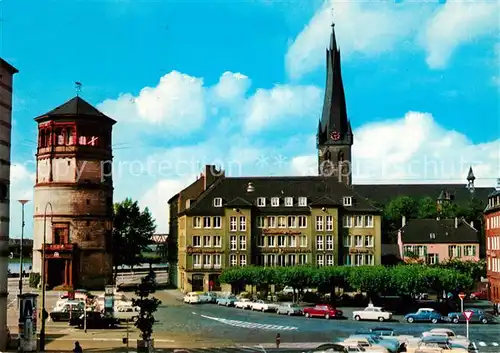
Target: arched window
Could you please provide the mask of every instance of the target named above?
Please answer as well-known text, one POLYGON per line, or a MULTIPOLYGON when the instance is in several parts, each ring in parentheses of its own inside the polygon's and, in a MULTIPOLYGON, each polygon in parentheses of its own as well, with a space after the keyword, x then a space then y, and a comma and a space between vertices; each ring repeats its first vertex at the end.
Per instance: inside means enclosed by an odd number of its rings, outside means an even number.
POLYGON ((338 162, 343 162, 344 160, 344 154, 341 150, 338 154, 338 162))
POLYGON ((325 161, 331 161, 331 153, 329 149, 327 149, 325 153, 325 161))

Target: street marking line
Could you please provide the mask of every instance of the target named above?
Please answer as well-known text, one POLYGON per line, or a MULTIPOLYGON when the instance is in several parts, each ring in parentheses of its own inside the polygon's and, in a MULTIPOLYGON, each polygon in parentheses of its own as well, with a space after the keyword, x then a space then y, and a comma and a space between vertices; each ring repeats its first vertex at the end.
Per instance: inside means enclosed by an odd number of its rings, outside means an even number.
POLYGON ((478 349, 475 342, 472 342, 472 345, 474 349, 472 349, 476 352, 478 352, 478 349))
POLYGON ((196 312, 192 312, 193 315, 196 315, 196 312))
POLYGON ((208 316, 204 315, 200 315, 201 317, 212 320, 217 321, 229 325, 233 326, 253 329, 274 330, 284 330, 289 331, 294 330, 298 330, 298 328, 293 326, 287 326, 275 325, 263 324, 233 320, 208 316))
POLYGON ((496 347, 496 346, 500 345, 496 342, 493 342, 492 345, 496 347))
POLYGON ((483 347, 485 347, 487 344, 484 342, 479 342, 479 345, 483 347))

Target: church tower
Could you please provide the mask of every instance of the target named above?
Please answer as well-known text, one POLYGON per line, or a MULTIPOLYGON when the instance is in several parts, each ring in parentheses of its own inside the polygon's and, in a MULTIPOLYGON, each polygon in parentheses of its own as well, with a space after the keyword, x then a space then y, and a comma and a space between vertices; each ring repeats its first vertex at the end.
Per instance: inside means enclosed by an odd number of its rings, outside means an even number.
POLYGON ((318 159, 318 167, 319 175, 333 177, 347 185, 352 185, 352 170, 351 150, 353 143, 353 136, 350 122, 348 119, 343 85, 341 73, 341 66, 340 51, 337 46, 334 25, 332 23, 332 31, 330 39, 329 47, 326 52, 327 70, 327 76, 323 109, 321 120, 319 122, 317 137, 318 159))

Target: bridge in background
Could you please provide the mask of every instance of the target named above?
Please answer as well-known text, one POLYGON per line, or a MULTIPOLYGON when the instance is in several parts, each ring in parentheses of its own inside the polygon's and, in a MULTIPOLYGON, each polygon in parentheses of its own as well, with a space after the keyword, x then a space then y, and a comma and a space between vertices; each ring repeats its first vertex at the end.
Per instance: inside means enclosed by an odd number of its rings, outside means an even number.
MULTIPOLYGON (((141 279, 147 275, 149 271, 142 269, 138 271, 124 272, 118 273, 116 280, 116 286, 121 289, 132 288, 141 283, 141 279)), ((169 277, 168 270, 164 269, 158 269, 154 271, 156 275, 156 280, 159 286, 164 286, 168 285, 169 281, 169 277)))

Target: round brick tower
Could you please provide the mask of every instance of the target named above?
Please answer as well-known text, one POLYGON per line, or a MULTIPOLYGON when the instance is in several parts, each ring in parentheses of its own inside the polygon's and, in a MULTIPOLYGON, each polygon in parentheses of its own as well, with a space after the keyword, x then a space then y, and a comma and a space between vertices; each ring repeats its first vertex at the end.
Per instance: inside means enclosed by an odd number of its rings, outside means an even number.
POLYGON ((76 288, 99 289, 112 282, 112 255, 111 242, 113 207, 112 158, 112 127, 117 122, 106 116, 78 96, 45 114, 34 119, 38 124, 38 141, 36 175, 36 184, 34 190, 34 227, 33 272, 42 273, 42 246, 45 246, 45 278, 48 288, 63 286, 76 288))

